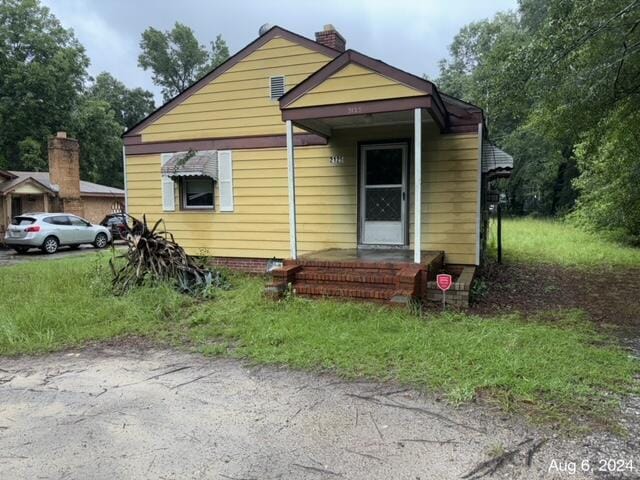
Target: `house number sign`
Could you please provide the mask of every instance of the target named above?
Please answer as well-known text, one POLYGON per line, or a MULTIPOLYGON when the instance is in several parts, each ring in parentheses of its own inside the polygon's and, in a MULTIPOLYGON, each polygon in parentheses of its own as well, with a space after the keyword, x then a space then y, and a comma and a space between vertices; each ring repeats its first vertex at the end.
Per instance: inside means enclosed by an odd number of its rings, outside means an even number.
POLYGON ((340 165, 344 164, 344 156, 340 155, 330 156, 330 163, 333 165, 340 165))

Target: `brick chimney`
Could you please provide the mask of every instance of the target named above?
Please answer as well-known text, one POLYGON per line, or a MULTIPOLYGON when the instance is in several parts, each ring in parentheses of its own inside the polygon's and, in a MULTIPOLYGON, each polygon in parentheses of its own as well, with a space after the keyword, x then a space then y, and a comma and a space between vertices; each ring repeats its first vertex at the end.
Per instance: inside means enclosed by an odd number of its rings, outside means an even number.
POLYGON ((48 148, 49 175, 51 184, 58 188, 58 201, 56 207, 61 211, 82 216, 83 212, 82 203, 80 199, 80 189, 79 142, 75 139, 67 138, 66 132, 57 132, 56 136, 49 139, 48 148))
POLYGON ((339 51, 343 52, 345 49, 346 41, 342 35, 336 30, 332 24, 328 24, 324 26, 323 31, 317 32, 315 34, 316 42, 339 51))

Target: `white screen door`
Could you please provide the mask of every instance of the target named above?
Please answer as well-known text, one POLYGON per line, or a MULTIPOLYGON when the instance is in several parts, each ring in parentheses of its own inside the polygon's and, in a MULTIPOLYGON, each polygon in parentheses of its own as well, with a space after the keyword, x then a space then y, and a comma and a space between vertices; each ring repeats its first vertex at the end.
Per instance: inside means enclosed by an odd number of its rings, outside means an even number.
POLYGON ((365 145, 361 148, 362 167, 361 172, 361 204, 360 208, 361 230, 360 244, 381 245, 404 245, 406 228, 406 207, 407 167, 408 145, 400 143, 395 144, 365 145))

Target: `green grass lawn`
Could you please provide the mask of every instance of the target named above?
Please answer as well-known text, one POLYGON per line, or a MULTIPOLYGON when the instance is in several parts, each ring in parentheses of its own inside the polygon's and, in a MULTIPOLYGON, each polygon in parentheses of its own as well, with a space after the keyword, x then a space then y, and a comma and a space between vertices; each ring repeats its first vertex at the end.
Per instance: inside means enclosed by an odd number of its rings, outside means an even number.
POLYGON ((189 346, 204 353, 246 358, 259 363, 286 365, 301 369, 331 371, 348 378, 364 377, 392 381, 441 392, 454 404, 487 393, 506 407, 529 411, 562 422, 578 412, 597 422, 608 420, 614 392, 622 393, 634 390, 633 375, 640 373, 640 367, 630 356, 593 330, 578 312, 566 312, 553 322, 524 320, 514 316, 482 318, 458 314, 416 315, 405 309, 357 303, 303 300, 295 297, 277 303, 262 297, 263 279, 240 276, 232 277, 233 289, 219 292, 211 301, 194 300, 164 287, 144 287, 127 296, 115 298, 109 292, 106 258, 92 256, 48 262, 32 262, 0 270, 0 355, 52 351, 86 342, 126 335, 143 335, 189 346))
MULTIPOLYGON (((568 266, 586 267, 597 266, 628 267, 640 267, 640 249, 622 245, 593 233, 586 232, 565 222, 552 220, 524 218, 503 219, 503 253, 505 261, 514 261, 540 263, 550 263, 568 266)), ((496 239, 496 223, 493 221, 490 239, 490 245, 495 257, 496 239)))

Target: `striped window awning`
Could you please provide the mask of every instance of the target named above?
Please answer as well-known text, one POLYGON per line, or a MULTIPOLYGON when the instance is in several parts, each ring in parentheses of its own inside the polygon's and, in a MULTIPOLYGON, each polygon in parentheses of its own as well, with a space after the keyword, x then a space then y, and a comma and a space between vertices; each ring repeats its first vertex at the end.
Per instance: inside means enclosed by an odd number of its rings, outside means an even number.
POLYGON ((172 156, 169 160, 165 162, 161 169, 162 175, 168 177, 195 176, 205 176, 217 180, 218 178, 218 166, 217 151, 208 151, 179 153, 172 156))
POLYGON ((483 141, 482 158, 482 172, 494 176, 508 177, 513 169, 513 157, 494 145, 485 140, 483 141))

